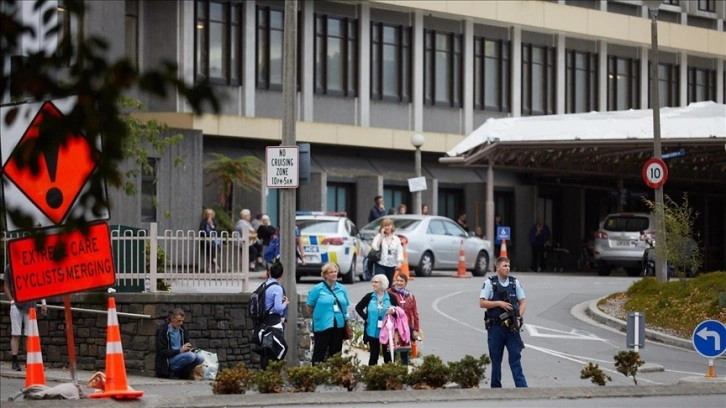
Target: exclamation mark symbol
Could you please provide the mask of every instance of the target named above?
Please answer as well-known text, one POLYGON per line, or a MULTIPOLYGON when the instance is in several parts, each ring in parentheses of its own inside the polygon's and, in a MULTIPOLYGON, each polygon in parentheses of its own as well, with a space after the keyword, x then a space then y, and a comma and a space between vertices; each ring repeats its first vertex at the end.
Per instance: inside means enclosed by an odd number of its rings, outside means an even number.
MULTIPOLYGON (((59 151, 60 147, 58 143, 53 143, 44 150, 44 154, 46 165, 51 182, 55 183, 58 161, 59 151)), ((59 208, 63 203, 63 195, 61 190, 56 187, 51 187, 46 194, 46 202, 49 207, 55 209, 59 208)))

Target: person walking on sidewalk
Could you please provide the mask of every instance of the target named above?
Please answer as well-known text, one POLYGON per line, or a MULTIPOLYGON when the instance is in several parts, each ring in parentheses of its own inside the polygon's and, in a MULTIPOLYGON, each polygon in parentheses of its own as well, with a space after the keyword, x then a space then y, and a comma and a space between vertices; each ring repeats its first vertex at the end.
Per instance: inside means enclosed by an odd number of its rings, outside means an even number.
POLYGON ((193 379, 194 368, 198 365, 204 363, 204 357, 200 354, 196 354, 190 342, 188 331, 182 326, 186 315, 182 309, 177 308, 172 311, 169 321, 161 325, 157 331, 156 346, 155 369, 157 377, 164 378, 168 378, 175 377, 181 379, 193 379))
POLYGON ((510 275, 510 260, 506 257, 498 257, 496 261, 496 275, 486 279, 480 294, 480 308, 487 308, 485 316, 489 354, 492 362, 491 383, 491 388, 501 388, 501 368, 505 346, 508 353, 509 364, 516 387, 528 387, 521 363, 521 353, 524 347, 519 330, 526 307, 525 294, 518 280, 510 275))
MULTIPOLYGON (((10 304, 11 332, 11 338, 10 342, 11 350, 12 370, 17 371, 22 371, 18 360, 18 356, 20 341, 22 335, 28 336, 29 326, 29 314, 30 308, 35 307, 35 301, 21 302, 16 302, 15 289, 11 269, 8 265, 4 272, 3 278, 4 284, 4 293, 10 304)), ((41 315, 47 314, 47 308, 45 298, 42 301, 41 315)))
MULTIPOLYGON (((391 218, 385 218, 381 220, 378 234, 374 238, 372 242, 371 247, 376 250, 380 250, 380 257, 374 268, 376 274, 384 274, 387 278, 387 282, 392 282, 395 271, 400 271, 403 261, 403 249, 400 238, 394 233, 395 229, 395 225, 391 218)), ((389 289, 387 285, 383 290, 389 289)))
MULTIPOLYGON (((420 327, 419 322, 419 315, 415 296, 407 289, 408 277, 404 274, 398 274, 394 280, 393 286, 387 291, 398 301, 399 305, 405 312, 407 316, 410 332, 410 338, 412 344, 418 339, 420 327)), ((400 353, 401 357, 401 361, 404 366, 409 364, 409 350, 402 350, 400 353)))
MULTIPOLYGON (((385 274, 376 274, 371 280, 373 291, 365 295, 358 303, 355 308, 358 314, 364 321, 364 337, 363 341, 370 345, 369 366, 377 365, 381 349, 380 335, 383 325, 385 314, 395 314, 393 306, 400 306, 396 297, 385 290, 389 287, 389 281, 385 274)), ((391 357, 389 353, 383 352, 384 363, 391 363, 391 357)))
POLYGON ((313 366, 342 351, 345 321, 348 319, 347 310, 350 303, 347 290, 343 284, 336 282, 339 270, 337 263, 329 262, 322 267, 321 275, 324 281, 312 287, 308 293, 306 308, 308 315, 312 316, 312 331, 314 335, 314 344, 312 358, 313 366))

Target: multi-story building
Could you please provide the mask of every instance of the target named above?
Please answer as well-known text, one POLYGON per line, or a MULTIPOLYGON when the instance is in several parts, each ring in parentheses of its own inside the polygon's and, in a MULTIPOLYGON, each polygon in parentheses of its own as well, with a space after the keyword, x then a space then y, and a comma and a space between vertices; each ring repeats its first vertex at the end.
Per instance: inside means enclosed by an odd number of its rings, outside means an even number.
MULTIPOLYGON (((297 142, 311 143, 311 180, 297 189, 298 210, 346 211, 357 225, 364 225, 375 194, 384 196, 388 208, 411 202, 407 181, 414 174, 414 148, 409 140, 414 133, 424 134, 423 171, 428 187, 422 199, 434 213, 454 217, 466 211, 470 225, 485 227, 485 169, 448 167, 437 160, 489 118, 543 115, 650 108, 649 54, 651 37, 647 6, 639 0, 413 1, 379 0, 342 1, 298 1, 297 142)), ((196 229, 203 208, 217 202, 217 186, 202 166, 215 153, 264 157, 265 147, 281 141, 284 1, 200 0, 177 1, 113 0, 87 3, 89 11, 83 24, 87 35, 101 34, 109 40, 111 57, 129 57, 143 70, 170 59, 180 66, 179 74, 188 82, 209 81, 224 99, 220 115, 194 116, 178 95, 161 100, 139 96, 151 112, 145 115, 164 121, 184 134, 184 141, 166 155, 149 158, 156 174, 138 178, 140 196, 129 197, 113 192, 112 222, 140 226, 156 220, 161 228, 196 229), (181 154, 186 160, 184 166, 173 166, 172 154, 181 154)), ((642 210, 638 196, 650 194, 639 180, 606 177, 582 180, 503 170, 494 177, 494 208, 513 229, 511 251, 525 265, 529 256, 527 232, 538 211, 553 228, 554 237, 566 248, 579 249, 580 238, 607 213, 619 209, 642 210)), ((714 0, 664 0, 659 13, 659 81, 661 107, 687 106, 690 102, 710 100, 722 104, 726 93, 726 2, 714 0)), ((665 193, 677 198, 686 190, 701 215, 697 222, 709 269, 723 268, 726 249, 726 183, 679 185, 674 175, 673 189, 665 193)), ((234 215, 243 207, 270 213, 275 223, 278 206, 277 190, 263 188, 262 192, 238 190, 228 208, 234 215)), ((59 0, 59 18, 65 17, 59 0)))

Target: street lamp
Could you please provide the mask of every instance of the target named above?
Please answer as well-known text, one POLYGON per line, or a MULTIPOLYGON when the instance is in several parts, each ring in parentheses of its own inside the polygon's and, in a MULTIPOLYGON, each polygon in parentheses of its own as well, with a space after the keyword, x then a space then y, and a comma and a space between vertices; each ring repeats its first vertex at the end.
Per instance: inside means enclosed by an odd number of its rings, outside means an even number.
MULTIPOLYGON (((411 144, 416 148, 415 155, 415 175, 417 178, 421 177, 421 148, 425 142, 425 138, 422 134, 418 133, 414 133, 411 137, 411 144)), ((413 214, 420 215, 422 206, 421 199, 421 192, 420 190, 413 193, 413 214)))
MULTIPOLYGON (((643 2, 648 8, 651 21, 651 80, 650 84, 651 92, 651 100, 653 115, 654 151, 654 157, 659 159, 662 157, 660 123, 659 88, 659 70, 657 24, 657 17, 662 0, 644 0, 643 2)), ((660 242, 663 247, 666 241, 666 236, 664 214, 664 200, 663 187, 661 186, 655 189, 655 212, 656 234, 656 242, 660 242)), ((666 260, 664 256, 665 252, 660 251, 656 251, 655 275, 658 282, 667 282, 666 260)))

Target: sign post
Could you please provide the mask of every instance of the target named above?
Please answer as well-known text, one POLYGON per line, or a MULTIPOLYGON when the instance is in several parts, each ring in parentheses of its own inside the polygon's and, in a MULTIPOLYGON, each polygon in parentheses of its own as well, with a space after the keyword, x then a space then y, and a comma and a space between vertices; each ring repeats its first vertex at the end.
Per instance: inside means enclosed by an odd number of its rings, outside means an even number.
POLYGON ((698 324, 694 330, 692 337, 694 348, 698 353, 709 360, 708 374, 704 377, 710 378, 718 377, 715 373, 713 359, 718 357, 726 351, 726 325, 716 320, 705 320, 698 324))
POLYGON ((645 315, 640 312, 629 312, 627 317, 626 338, 626 346, 629 348, 633 348, 635 352, 638 352, 640 347, 644 347, 645 337, 645 315))

